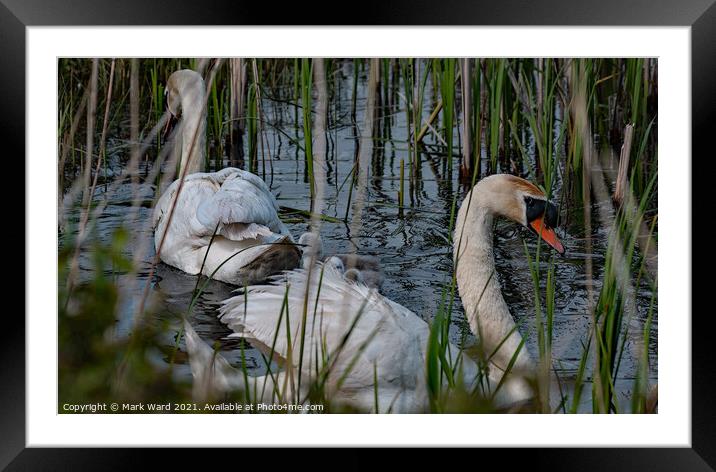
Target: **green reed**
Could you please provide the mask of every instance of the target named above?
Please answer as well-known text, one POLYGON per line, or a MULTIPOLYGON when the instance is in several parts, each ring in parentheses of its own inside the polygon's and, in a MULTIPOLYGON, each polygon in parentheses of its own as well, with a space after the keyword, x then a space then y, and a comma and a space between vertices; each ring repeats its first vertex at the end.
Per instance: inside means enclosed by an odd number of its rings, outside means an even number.
POLYGON ((415 120, 416 116, 414 108, 415 104, 414 100, 415 90, 415 67, 416 59, 402 59, 400 68, 402 75, 402 79, 405 99, 404 100, 404 109, 406 124, 408 139, 410 168, 412 173, 414 158, 414 153, 418 151, 414 146, 411 136, 416 136, 417 125, 415 120))
POLYGON ((308 176, 310 196, 313 200, 316 191, 313 170, 312 135, 312 122, 311 111, 313 74, 311 61, 305 57, 301 63, 301 86, 302 108, 303 113, 302 117, 304 138, 305 162, 308 176))
POLYGON ((228 95, 229 89, 223 85, 223 81, 217 79, 221 76, 217 75, 211 86, 209 101, 209 114, 208 112, 210 126, 209 131, 213 137, 213 141, 215 148, 215 168, 219 170, 222 166, 223 149, 224 149, 222 137, 224 133, 223 125, 226 122, 227 108, 229 101, 228 95))
POLYGON ((450 176, 452 173, 454 125, 455 95, 456 89, 455 76, 456 60, 452 58, 448 59, 434 60, 433 65, 438 67, 440 88, 443 106, 443 111, 442 115, 443 121, 444 137, 446 144, 446 151, 450 176))
POLYGON ((488 61, 487 73, 489 88, 489 147, 491 168, 494 173, 497 169, 497 160, 499 156, 500 146, 500 127, 503 104, 503 92, 505 79, 506 59, 498 59, 493 61, 488 61))

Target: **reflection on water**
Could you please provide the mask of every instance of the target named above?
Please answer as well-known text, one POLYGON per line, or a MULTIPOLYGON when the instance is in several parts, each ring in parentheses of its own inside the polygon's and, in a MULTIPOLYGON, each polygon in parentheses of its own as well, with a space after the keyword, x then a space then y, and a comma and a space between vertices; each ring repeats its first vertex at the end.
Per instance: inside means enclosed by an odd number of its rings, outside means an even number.
MULTIPOLYGON (((379 109, 375 140, 362 227, 356 235, 345 223, 323 222, 321 230, 325 254, 354 251, 379 257, 385 274, 382 293, 429 321, 436 312, 444 286, 449 284, 453 268, 452 251, 448 231, 453 198, 460 202, 467 189, 457 182, 458 157, 454 157, 452 177, 444 155, 422 152, 415 170, 418 180, 414 187, 406 183, 406 207, 401 213, 397 205, 401 159, 409 163, 405 114, 397 108, 400 98, 379 109)), ((161 316, 174 321, 177 332, 180 326, 177 315, 185 314, 198 279, 160 263, 152 280, 148 280, 154 255, 150 208, 129 206, 134 191, 128 182, 107 194, 100 184, 93 199, 108 204, 97 221, 96 229, 99 239, 108 239, 114 229, 122 225, 132 230, 131 256, 139 263, 138 276, 118 275, 126 299, 116 329, 118 337, 128 334, 146 283, 151 283, 151 302, 159 304, 161 316)), ((555 258, 555 308, 553 354, 556 373, 564 383, 575 376, 591 322, 588 314, 585 237, 574 205, 562 195, 562 220, 569 223, 559 231, 567 255, 555 258)), ((258 174, 264 177, 282 207, 308 210, 310 203, 304 156, 296 142, 302 142, 301 112, 281 96, 292 92, 279 89, 265 95, 262 105, 269 124, 265 129, 272 165, 258 165, 258 174)), ((343 220, 349 201, 349 185, 345 185, 356 160, 357 132, 351 117, 353 72, 348 62, 340 75, 335 75, 329 110, 326 203, 325 214, 343 220)), ((499 223, 496 229, 495 257, 498 274, 505 298, 516 321, 524 320, 520 329, 533 356, 537 355, 537 337, 533 334, 535 314, 533 284, 524 249, 524 241, 533 254, 537 245, 533 235, 511 224, 499 223)), ((195 307, 190 319, 198 334, 211 344, 218 341, 221 354, 235 366, 240 366, 243 349, 249 373, 261 376, 267 369, 260 353, 244 341, 227 336, 232 332, 216 319, 218 303, 230 296, 234 287, 218 282, 210 282, 195 307)), ((636 372, 638 354, 635 341, 627 344, 621 365, 618 389, 626 399, 636 372)), ((636 313, 632 314, 629 331, 634 339, 640 339, 652 294, 644 285, 636 290, 636 313)), ((594 279, 601 279, 608 234, 596 219, 592 224, 594 279)), ((451 332, 453 342, 469 345, 475 342, 466 322, 460 300, 456 296, 451 332)), ((308 220, 287 211, 281 213, 295 238, 308 229, 308 220)), ((119 173, 128 158, 126 149, 115 143, 118 150, 109 160, 109 173, 119 173)), ((657 346, 657 323, 654 317, 649 349, 651 373, 656 376, 657 346)), ((190 377, 181 340, 175 361, 177 377, 190 377)), ((355 124, 363 122, 365 78, 361 72, 355 124)), ((85 253, 80 255, 80 268, 86 277, 91 269, 91 258, 85 253)), ((154 197, 155 187, 145 182, 140 189, 148 200, 154 197)), ((431 112, 435 102, 426 99, 424 117, 431 112)), ((167 346, 174 346, 176 332, 167 334, 167 346)), ((588 387, 583 398, 590 404, 588 387)), ((123 136, 129 134, 120 129, 115 134, 123 136)), ((152 159, 142 165, 149 170, 152 159)), ((214 171, 216 155, 210 159, 214 171)), ((69 218, 79 220, 75 212, 69 218)), ((547 259, 542 264, 546 274, 547 259)), ((598 294, 599 282, 593 288, 598 294)), ((217 149, 210 145, 210 154, 217 149)))

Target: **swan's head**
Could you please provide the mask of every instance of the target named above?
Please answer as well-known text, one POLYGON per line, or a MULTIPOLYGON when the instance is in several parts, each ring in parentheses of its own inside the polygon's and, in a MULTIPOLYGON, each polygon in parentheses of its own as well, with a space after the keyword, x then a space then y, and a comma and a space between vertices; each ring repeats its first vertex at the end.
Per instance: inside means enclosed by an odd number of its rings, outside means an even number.
POLYGON ((204 158, 204 151, 206 119, 206 107, 204 82, 200 74, 193 70, 185 69, 173 72, 167 81, 165 89, 165 101, 169 117, 163 134, 164 140, 168 137, 181 116, 182 124, 178 131, 178 138, 181 142, 181 154, 179 172, 183 175, 187 170, 187 164, 189 173, 200 172, 204 158))
POLYGON ((297 245, 301 247, 303 252, 302 259, 302 265, 304 269, 307 269, 313 262, 321 257, 322 253, 322 241, 319 234, 310 232, 306 232, 300 236, 297 245))
POLYGON ((187 98, 194 99, 203 99, 204 82, 200 74, 195 71, 188 69, 184 69, 173 72, 167 81, 165 89, 165 101, 167 109, 174 118, 178 118, 181 113, 181 106, 183 101, 187 98))
POLYGON ((326 260, 326 264, 332 267, 333 267, 333 269, 342 274, 346 272, 345 267, 342 260, 338 257, 334 256, 332 256, 326 260))
POLYGON ((310 232, 306 232, 300 236, 297 244, 303 248, 304 254, 312 255, 316 254, 316 257, 320 257, 322 253, 322 241, 320 236, 316 233, 310 232))
POLYGON ((562 255, 565 251, 554 230, 557 226, 558 214, 556 206, 547 200, 545 193, 535 185, 525 179, 509 174, 497 174, 482 179, 478 185, 480 196, 480 204, 489 208, 493 214, 507 218, 528 228, 540 237, 550 246, 562 255))

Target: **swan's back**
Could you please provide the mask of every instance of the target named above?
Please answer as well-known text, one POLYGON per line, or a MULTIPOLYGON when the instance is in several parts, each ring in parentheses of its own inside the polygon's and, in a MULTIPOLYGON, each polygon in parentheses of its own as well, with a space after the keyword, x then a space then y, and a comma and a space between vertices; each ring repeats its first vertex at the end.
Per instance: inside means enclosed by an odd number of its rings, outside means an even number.
MULTIPOLYGON (((239 228, 231 227, 236 224, 262 226, 275 233, 287 233, 286 229, 278 216, 278 206, 267 185, 257 175, 235 168, 227 168, 213 173, 197 173, 186 176, 172 222, 177 224, 188 223, 187 233, 195 237, 211 237, 218 223, 217 233, 230 239, 241 239, 247 236, 236 232, 239 228)), ((160 232, 166 227, 167 219, 180 184, 180 179, 176 179, 162 194, 155 207, 153 217, 153 227, 160 232)))
POLYGON ((170 222, 168 218, 180 187, 180 179, 173 182, 164 192, 155 206, 153 218, 155 233, 155 249, 161 247, 161 260, 190 274, 198 274, 204 265, 204 273, 222 281, 241 285, 261 281, 268 275, 297 266, 301 253, 293 246, 288 230, 278 217, 278 206, 267 185, 257 176, 249 172, 234 168, 227 168, 213 173, 197 173, 186 176, 170 222), (214 234, 216 233, 207 257, 206 252, 214 234), (282 243, 277 247, 268 246, 269 243, 282 243), (229 257, 237 253, 227 263, 223 264, 229 257))
POLYGON ((404 307, 389 300, 362 284, 345 280, 342 274, 329 264, 316 264, 310 274, 311 280, 307 292, 308 270, 298 269, 273 277, 271 284, 249 287, 247 291, 224 302, 221 320, 236 331, 269 347, 274 346, 274 351, 297 367, 303 338, 302 384, 306 387, 323 370, 331 368, 326 385, 327 393, 369 411, 374 408, 375 376, 378 383, 379 409, 383 411, 413 411, 425 405, 423 348, 427 339, 428 327, 419 317, 404 307))

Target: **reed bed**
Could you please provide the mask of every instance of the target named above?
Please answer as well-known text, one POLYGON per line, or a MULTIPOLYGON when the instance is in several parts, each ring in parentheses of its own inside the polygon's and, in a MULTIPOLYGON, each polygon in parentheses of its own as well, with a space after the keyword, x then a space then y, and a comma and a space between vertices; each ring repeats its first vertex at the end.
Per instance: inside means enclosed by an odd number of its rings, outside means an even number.
MULTIPOLYGON (((563 386, 555 356, 555 327, 561 307, 555 305, 560 259, 539 243, 523 245, 530 276, 533 305, 532 327, 521 323, 519 331, 536 337, 535 401, 529 410, 545 413, 644 413, 655 411, 653 377, 648 352, 657 316, 658 169, 657 140, 657 59, 448 58, 352 59, 126 59, 60 59, 58 66, 59 299, 59 402, 98 401, 113 397, 135 401, 191 400, 191 383, 172 374, 172 365, 180 359, 178 322, 191 316, 209 281, 199 277, 185 312, 169 316, 150 294, 152 276, 142 282, 140 275, 153 274, 157 261, 151 247, 140 246, 129 228, 139 220, 147 232, 146 209, 152 207, 162 186, 177 177, 176 156, 160 132, 166 122, 164 85, 170 73, 184 67, 201 71, 207 79, 207 138, 195 141, 206 147, 204 172, 238 165, 273 183, 275 162, 286 158, 273 136, 278 134, 296 148, 296 159, 303 162, 306 209, 282 207, 282 219, 302 221, 317 231, 321 224, 345 224, 352 234, 359 234, 366 214, 375 205, 393 206, 402 226, 409 226, 424 197, 425 167, 433 172, 439 191, 447 195, 445 259, 449 259, 456 210, 465 192, 484 176, 503 171, 523 176, 541 187, 552 201, 560 204, 560 218, 584 243, 584 281, 589 293, 584 311, 591 321, 578 340, 582 347, 572 381, 563 386), (340 126, 354 129, 355 151, 349 173, 337 176, 338 163, 331 160, 342 144, 331 137, 340 126), (131 216, 107 234, 96 229, 108 201, 132 206, 131 216), (113 336, 118 312, 129 303, 136 312, 130 336, 113 336), (394 200, 370 201, 368 194, 378 176, 390 183, 394 200), (141 303, 126 299, 128 291, 117 275, 131 274, 146 294, 141 303), (627 379, 620 375, 626 351, 636 350, 637 376, 627 379), (595 261, 595 226, 607 234, 602 266, 595 261), (636 292, 651 292, 646 318, 639 325, 636 292), (288 103, 294 128, 284 125, 289 118, 271 110, 269 103, 288 103), (619 382, 631 382, 629 401, 619 397, 619 382), (343 111, 332 107, 341 95, 351 104, 343 111), (132 195, 118 195, 118 187, 131 181, 132 195), (400 137, 393 136, 398 115, 404 116, 400 137), (337 189, 335 203, 325 195, 329 184, 337 189), (387 158, 394 176, 381 175, 387 158), (157 353, 171 359, 168 363, 157 362, 157 353), (149 184, 153 192, 143 193, 141 184, 149 184)), ((431 324, 425 369, 432 412, 494 412, 494 391, 467 388, 458 381, 462 358, 452 359, 447 348, 458 308, 455 276, 442 280, 431 324)), ((307 380, 298 369, 276 367, 273 350, 263 359, 270 374, 292 379, 274 392, 279 403, 322 403, 328 412, 352 411, 332 402, 331 394, 349 372, 332 372, 336 352, 306 352, 301 338, 298 366, 309 361, 314 370, 307 380), (310 385, 308 398, 296 394, 302 383, 310 385)), ((486 376, 491 353, 482 351, 479 338, 473 348, 460 354, 475 358, 486 376)), ((257 390, 207 397, 208 403, 234 398, 256 403, 257 390)), ((242 344, 240 373, 249 378, 242 344)), ((385 411, 376 390, 374 412, 385 411)), ((313 304, 306 299, 303 327, 313 304)))

